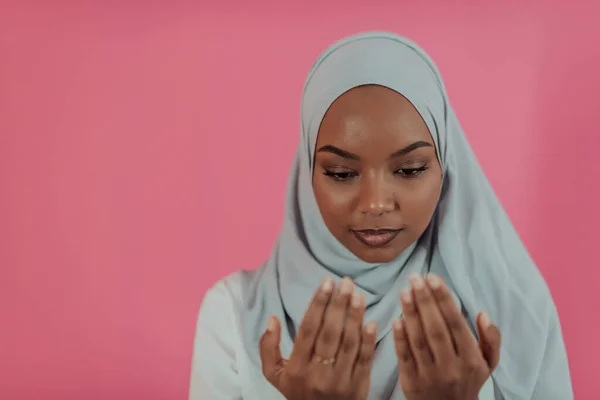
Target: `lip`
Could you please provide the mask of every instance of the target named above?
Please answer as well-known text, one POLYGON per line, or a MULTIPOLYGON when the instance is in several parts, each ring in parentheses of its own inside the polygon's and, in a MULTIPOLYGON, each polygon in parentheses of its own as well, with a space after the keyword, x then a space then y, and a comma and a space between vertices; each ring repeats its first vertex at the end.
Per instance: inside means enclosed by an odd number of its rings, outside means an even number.
POLYGON ((393 241, 399 233, 400 233, 401 229, 367 229, 363 230, 351 230, 354 235, 360 242, 369 247, 383 247, 393 241))

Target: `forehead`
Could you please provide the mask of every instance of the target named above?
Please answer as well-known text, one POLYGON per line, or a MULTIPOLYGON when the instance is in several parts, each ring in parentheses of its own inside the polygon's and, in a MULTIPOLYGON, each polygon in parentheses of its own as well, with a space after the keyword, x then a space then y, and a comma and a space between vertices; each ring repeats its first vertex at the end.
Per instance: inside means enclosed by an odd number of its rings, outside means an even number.
POLYGON ((366 85, 351 89, 336 99, 327 111, 320 125, 317 140, 318 145, 331 144, 365 150, 369 148, 380 148, 387 147, 388 151, 411 144, 417 141, 425 141, 434 144, 426 124, 419 113, 408 99, 397 92, 386 87, 375 85, 366 85))

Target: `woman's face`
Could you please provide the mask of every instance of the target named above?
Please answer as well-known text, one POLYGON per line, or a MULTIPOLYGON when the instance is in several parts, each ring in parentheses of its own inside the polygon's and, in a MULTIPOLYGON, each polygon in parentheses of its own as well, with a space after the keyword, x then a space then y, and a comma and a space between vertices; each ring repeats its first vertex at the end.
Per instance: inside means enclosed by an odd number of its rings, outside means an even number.
POLYGON ((338 241, 359 258, 367 262, 380 263, 392 261, 421 236, 430 222, 440 194, 442 174, 432 138, 424 121, 410 102, 397 92, 381 86, 369 85, 355 88, 342 95, 331 105, 320 126, 316 146, 313 185, 316 199, 325 224, 338 241))

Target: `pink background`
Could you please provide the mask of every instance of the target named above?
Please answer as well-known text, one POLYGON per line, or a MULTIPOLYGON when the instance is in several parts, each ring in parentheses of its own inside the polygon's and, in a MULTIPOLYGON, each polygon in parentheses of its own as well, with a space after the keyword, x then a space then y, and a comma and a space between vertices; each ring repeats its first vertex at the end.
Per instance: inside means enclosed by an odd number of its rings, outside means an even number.
POLYGON ((298 135, 300 90, 309 67, 319 52, 337 38, 364 29, 389 29, 414 38, 432 54, 443 72, 453 103, 485 170, 553 291, 562 319, 577 400, 600 399, 600 312, 598 243, 600 163, 596 160, 599 147, 600 2, 566 1, 395 1, 383 2, 333 1, 313 3, 214 1, 212 7, 164 1, 138 2, 0 2, 0 397, 7 400, 186 399, 195 320, 203 292, 221 277, 237 269, 256 267, 267 255, 280 227, 285 183, 298 135))

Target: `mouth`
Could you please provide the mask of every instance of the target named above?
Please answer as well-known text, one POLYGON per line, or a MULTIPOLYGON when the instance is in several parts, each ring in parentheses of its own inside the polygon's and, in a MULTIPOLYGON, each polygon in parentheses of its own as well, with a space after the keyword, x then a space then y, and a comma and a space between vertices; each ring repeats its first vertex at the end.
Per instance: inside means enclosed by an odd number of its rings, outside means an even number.
POLYGON ((367 246, 376 248, 385 246, 394 240, 399 233, 400 233, 401 229, 367 229, 365 230, 353 230, 351 231, 359 241, 367 246))

